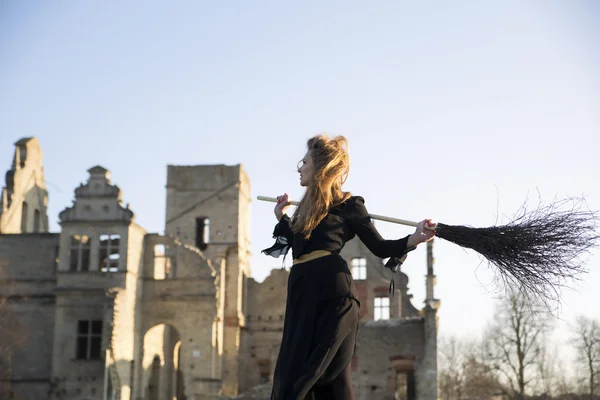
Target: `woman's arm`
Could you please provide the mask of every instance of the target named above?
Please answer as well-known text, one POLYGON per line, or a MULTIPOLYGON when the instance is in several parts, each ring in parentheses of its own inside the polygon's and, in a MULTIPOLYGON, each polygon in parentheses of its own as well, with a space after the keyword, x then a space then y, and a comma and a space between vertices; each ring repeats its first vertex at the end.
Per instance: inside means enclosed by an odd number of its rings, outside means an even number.
POLYGON ((374 255, 380 258, 397 257, 401 256, 414 249, 420 243, 430 240, 434 235, 434 231, 430 231, 424 228, 425 223, 429 222, 429 220, 420 221, 419 225, 414 233, 401 239, 391 240, 384 239, 377 230, 374 225, 364 204, 364 199, 356 196, 352 215, 349 219, 349 225, 353 231, 374 255))
POLYGON ((294 235, 290 225, 290 218, 284 213, 291 204, 286 193, 283 195, 277 197, 277 203, 274 209, 274 212, 278 222, 275 227, 273 233, 273 237, 275 241, 274 245, 269 248, 262 251, 262 253, 278 258, 282 254, 285 256, 288 252, 293 242, 294 235))
POLYGON ((290 218, 285 214, 283 214, 276 225, 273 232, 273 237, 275 240, 275 242, 270 248, 262 250, 262 253, 272 256, 276 258, 282 255, 286 255, 293 244, 294 236, 293 232, 290 226, 290 218))
POLYGON ((291 221, 288 215, 284 214, 279 220, 274 229, 273 235, 274 237, 281 236, 285 237, 287 239, 288 243, 292 243, 294 234, 290 226, 291 221))

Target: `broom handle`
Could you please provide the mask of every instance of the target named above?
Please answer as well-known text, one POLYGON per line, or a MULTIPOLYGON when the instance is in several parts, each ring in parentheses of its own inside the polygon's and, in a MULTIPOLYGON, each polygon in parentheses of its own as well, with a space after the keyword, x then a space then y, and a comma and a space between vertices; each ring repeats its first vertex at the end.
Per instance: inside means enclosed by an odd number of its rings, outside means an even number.
MULTIPOLYGON (((417 222, 400 219, 384 216, 373 214, 369 214, 370 217, 374 219, 393 223, 405 225, 413 227, 417 227, 417 222)), ((257 200, 272 202, 277 202, 277 199, 275 198, 263 196, 257 196, 257 200)), ((300 203, 296 201, 291 201, 290 204, 296 206, 300 203)))

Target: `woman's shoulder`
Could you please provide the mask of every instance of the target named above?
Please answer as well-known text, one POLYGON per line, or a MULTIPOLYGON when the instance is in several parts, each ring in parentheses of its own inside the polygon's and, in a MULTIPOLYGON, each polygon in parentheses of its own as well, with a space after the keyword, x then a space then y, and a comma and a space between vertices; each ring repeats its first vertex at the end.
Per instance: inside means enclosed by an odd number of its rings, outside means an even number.
POLYGON ((357 209, 357 208, 364 207, 364 201, 365 203, 364 197, 356 195, 349 195, 349 197, 338 205, 333 208, 337 211, 347 212, 351 212, 357 209))

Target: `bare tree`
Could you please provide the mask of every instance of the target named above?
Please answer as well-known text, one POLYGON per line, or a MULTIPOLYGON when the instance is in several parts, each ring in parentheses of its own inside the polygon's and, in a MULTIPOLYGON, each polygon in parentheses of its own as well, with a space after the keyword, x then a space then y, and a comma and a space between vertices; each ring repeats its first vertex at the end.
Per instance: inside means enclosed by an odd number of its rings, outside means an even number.
POLYGON ((483 399, 489 399, 501 393, 502 389, 499 381, 498 372, 494 367, 493 360, 491 356, 491 341, 488 332, 484 331, 478 340, 470 343, 467 347, 467 361, 465 367, 465 386, 464 390, 468 398, 483 399))
POLYGON ((512 291, 499 304, 489 331, 492 344, 490 354, 494 362, 494 366, 502 376, 505 384, 505 394, 514 399, 524 399, 526 394, 535 384, 539 377, 539 372, 536 368, 540 354, 542 354, 545 345, 544 335, 549 329, 549 315, 543 305, 531 302, 517 291, 512 291))
POLYGON ((465 343, 454 336, 447 338, 441 338, 439 346, 439 385, 441 398, 448 400, 460 400, 463 396, 465 361, 465 343))
POLYGON ((586 391, 591 399, 600 392, 600 324, 595 320, 582 316, 576 317, 576 324, 574 328, 574 343, 577 353, 577 363, 585 373, 587 384, 587 390, 586 391))
POLYGON ((572 394, 576 392, 576 385, 571 377, 570 378, 567 372, 566 363, 557 363, 557 369, 556 384, 555 388, 556 392, 556 397, 559 399, 565 399, 569 398, 572 394))
POLYGON ((440 399, 451 400, 467 398, 472 399, 489 399, 501 392, 497 372, 494 368, 490 358, 490 344, 489 339, 484 333, 479 339, 462 339, 454 337, 441 338, 439 348, 439 379, 440 399))
POLYGON ((538 377, 538 391, 543 395, 547 397, 552 397, 557 393, 559 382, 557 371, 557 357, 558 351, 555 347, 551 352, 548 348, 548 342, 544 337, 541 342, 544 344, 541 348, 536 362, 536 366, 538 377))

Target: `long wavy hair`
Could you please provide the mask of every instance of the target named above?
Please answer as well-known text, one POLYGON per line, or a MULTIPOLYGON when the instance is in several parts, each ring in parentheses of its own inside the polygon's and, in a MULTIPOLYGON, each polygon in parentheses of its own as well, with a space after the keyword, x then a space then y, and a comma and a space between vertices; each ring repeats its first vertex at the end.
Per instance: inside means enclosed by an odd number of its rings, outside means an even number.
POLYGON ((313 180, 308 184, 305 193, 298 205, 292 219, 291 227, 294 232, 302 234, 306 239, 310 238, 312 232, 328 213, 331 207, 339 204, 347 200, 352 194, 342 191, 342 186, 349 175, 350 165, 348 150, 348 141, 343 135, 330 138, 324 133, 311 138, 307 141, 308 155, 312 160, 314 168, 313 180))

